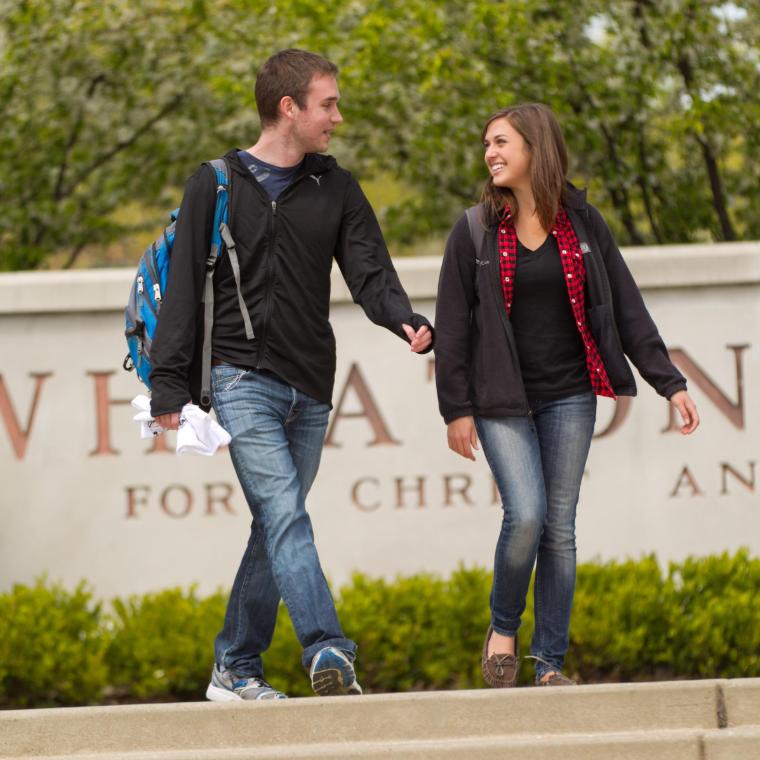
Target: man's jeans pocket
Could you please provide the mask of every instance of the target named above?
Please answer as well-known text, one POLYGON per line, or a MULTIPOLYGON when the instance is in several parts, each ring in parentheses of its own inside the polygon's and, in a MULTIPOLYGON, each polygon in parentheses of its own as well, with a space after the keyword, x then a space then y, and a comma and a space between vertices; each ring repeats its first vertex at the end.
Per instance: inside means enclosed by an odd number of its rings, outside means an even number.
POLYGON ((230 392, 250 370, 241 369, 232 365, 223 363, 214 366, 212 373, 212 383, 216 392, 230 392))

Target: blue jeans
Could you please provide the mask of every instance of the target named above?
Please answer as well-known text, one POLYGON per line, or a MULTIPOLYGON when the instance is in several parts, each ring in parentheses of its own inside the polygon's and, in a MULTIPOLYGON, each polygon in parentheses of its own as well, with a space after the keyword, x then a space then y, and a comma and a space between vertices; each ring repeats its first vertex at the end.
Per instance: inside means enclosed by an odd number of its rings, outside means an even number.
POLYGON ((536 671, 537 679, 552 670, 561 671, 569 642, 569 624, 575 585, 576 559, 575 528, 576 507, 596 417, 596 396, 590 393, 534 404, 530 417, 476 418, 475 422, 485 455, 494 476, 502 500, 503 520, 496 548, 491 596, 492 627, 499 634, 514 636, 519 628, 534 564, 536 568, 534 591, 535 628, 531 648, 532 655, 537 658, 536 671))
POLYGON ((300 392, 271 373, 239 369, 223 363, 212 368, 212 400, 219 422, 231 434, 230 456, 253 517, 249 539, 228 600, 223 628, 215 640, 215 659, 220 666, 243 676, 263 676, 261 655, 269 646, 273 637, 280 598, 284 601, 303 651, 302 665, 308 667, 314 655, 324 647, 335 646, 354 656, 356 644, 345 638, 337 618, 334 603, 319 561, 305 500, 318 470, 330 407, 300 392))

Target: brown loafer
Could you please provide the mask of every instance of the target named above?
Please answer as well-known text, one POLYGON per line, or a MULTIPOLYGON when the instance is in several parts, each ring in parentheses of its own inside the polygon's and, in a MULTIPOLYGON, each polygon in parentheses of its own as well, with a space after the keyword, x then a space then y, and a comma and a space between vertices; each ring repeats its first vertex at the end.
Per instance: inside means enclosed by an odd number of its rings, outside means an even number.
POLYGON ((516 686, 519 671, 518 648, 517 636, 515 636, 515 655, 507 654, 493 654, 488 657, 488 644, 493 631, 490 625, 485 638, 482 655, 482 671, 485 682, 490 686, 496 688, 507 688, 516 686))

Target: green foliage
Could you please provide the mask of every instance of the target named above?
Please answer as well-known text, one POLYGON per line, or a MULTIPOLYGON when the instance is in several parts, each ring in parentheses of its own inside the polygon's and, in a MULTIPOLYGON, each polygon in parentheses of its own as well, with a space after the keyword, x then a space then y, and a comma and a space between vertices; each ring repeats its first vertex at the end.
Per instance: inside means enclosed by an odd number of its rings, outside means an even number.
POLYGON ((103 656, 109 635, 103 625, 101 605, 93 603, 91 593, 83 583, 70 593, 57 584, 49 584, 43 577, 33 586, 15 585, 10 592, 0 594, 0 705, 22 707, 84 704, 97 701, 108 675, 103 656))
POLYGON ((676 617, 672 610, 673 598, 667 598, 664 579, 655 558, 651 556, 638 561, 612 562, 602 565, 585 564, 578 567, 576 592, 571 628, 572 646, 568 656, 567 667, 571 672, 582 673, 584 680, 634 680, 653 674, 661 664, 667 665, 671 648, 668 638, 676 617))
MULTIPOLYGON (((204 694, 213 660, 212 641, 222 623, 227 596, 219 592, 201 599, 193 588, 186 592, 176 589, 112 602, 110 612, 92 603, 91 594, 81 585, 71 594, 42 580, 33 587, 18 586, 0 597, 0 706, 35 706, 141 700, 198 699, 204 694)), ((760 676, 760 609, 755 602, 760 582, 760 561, 743 550, 735 554, 688 559, 662 570, 654 557, 579 565, 566 672, 585 683, 616 681, 760 676)), ((491 574, 483 568, 460 568, 445 579, 425 573, 387 581, 358 574, 335 596, 338 613, 346 634, 359 644, 357 667, 360 682, 367 692, 401 692, 415 690, 481 688, 480 653, 489 618, 488 603, 491 574)), ((285 609, 281 605, 274 642, 264 656, 267 679, 294 697, 311 695, 298 641, 285 609)), ((521 655, 528 655, 533 624, 531 591, 520 631, 521 655)), ((529 660, 522 660, 521 685, 531 683, 533 670, 529 660)))
POLYGON ((670 563, 667 585, 674 601, 671 607, 678 618, 672 622, 674 632, 670 664, 676 674, 712 677, 715 673, 727 677, 754 677, 760 675, 760 623, 757 599, 760 586, 760 561, 750 559, 746 551, 740 551, 733 557, 727 554, 699 559, 688 559, 681 564, 670 563))
POLYGON ((85 245, 108 243, 124 231, 111 213, 130 200, 156 201, 167 184, 180 182, 214 140, 214 132, 197 129, 222 108, 207 81, 221 52, 201 32, 205 17, 202 3, 188 4, 159 0, 86 0, 73 4, 65 0, 36 0, 20 3, 0 2, 0 114, 4 126, 0 135, 0 269, 36 268, 54 251, 67 250, 72 261, 85 245))
POLYGON ((757 3, 679 0, 663 4, 601 0, 496 3, 485 1, 416 0, 355 8, 346 49, 335 51, 345 65, 343 80, 350 89, 345 110, 354 129, 361 129, 374 149, 365 153, 365 161, 384 167, 395 165, 400 176, 419 191, 419 198, 387 212, 388 232, 406 239, 446 227, 463 206, 474 200, 485 177, 478 133, 488 114, 515 102, 537 100, 548 103, 558 115, 570 147, 572 177, 593 188, 592 201, 603 207, 622 243, 667 242, 756 236, 760 230, 760 216, 744 204, 758 193, 758 108, 760 20, 757 3))
POLYGON ((393 583, 356 574, 351 586, 341 592, 339 613, 346 621, 347 634, 359 642, 361 658, 359 662, 361 676, 371 689, 381 691, 405 691, 433 688, 444 689, 473 687, 477 682, 477 659, 462 657, 462 651, 478 651, 488 619, 487 610, 488 589, 483 572, 478 570, 458 570, 448 581, 425 574, 396 579, 393 583), (391 627, 386 623, 391 620, 395 622, 391 627))
POLYGON ((465 206, 476 200, 485 175, 479 136, 483 122, 496 108, 526 100, 546 101, 557 112, 570 147, 572 179, 591 188, 591 200, 603 209, 621 244, 760 237, 760 99, 760 10, 751 0, 671 0, 666 3, 595 0, 461 0, 332 0, 229 0, 177 3, 167 0, 0 1, 0 270, 42 267, 54 253, 71 265, 85 246, 103 247, 132 228, 117 211, 127 204, 164 206, 164 191, 178 188, 198 163, 234 144, 247 148, 257 137, 253 84, 258 65, 275 50, 297 45, 324 53, 341 66, 342 107, 348 123, 337 134, 332 150, 360 175, 389 177, 405 191, 377 210, 390 241, 406 243, 445 231, 465 206))
POLYGON ((760 584, 760 560, 750 558, 745 549, 732 556, 727 553, 717 556, 687 559, 682 563, 671 563, 664 577, 653 555, 636 562, 581 565, 578 569, 578 585, 571 629, 571 647, 568 657, 568 668, 586 681, 611 680, 646 680, 688 677, 755 677, 760 674, 760 610, 755 602, 760 584))
POLYGON ((117 693, 144 699, 172 696, 179 699, 197 697, 199 687, 208 677, 213 660, 210 643, 213 633, 223 617, 227 598, 220 592, 204 599, 199 599, 193 587, 186 593, 179 589, 171 589, 126 600, 116 599, 112 604, 113 637, 106 656, 111 682, 117 693))

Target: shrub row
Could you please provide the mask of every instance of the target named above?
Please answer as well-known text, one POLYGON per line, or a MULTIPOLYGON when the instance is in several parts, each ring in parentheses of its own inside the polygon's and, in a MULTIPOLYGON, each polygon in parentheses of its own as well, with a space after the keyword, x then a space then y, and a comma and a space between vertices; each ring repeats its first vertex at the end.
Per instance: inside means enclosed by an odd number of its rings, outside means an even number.
MULTIPOLYGON (((71 592, 43 578, 32 587, 19 585, 0 596, 0 707, 25 707, 202 698, 212 663, 212 640, 222 620, 226 597, 221 591, 201 599, 195 589, 172 589, 102 604, 83 583, 71 592)), ((566 671, 583 682, 760 676, 760 560, 742 552, 683 561, 661 568, 653 556, 636 561, 580 564, 566 671)), ((359 643, 358 674, 366 692, 480 688, 479 656, 488 622, 489 571, 461 568, 445 579, 424 573, 389 581, 358 574, 335 597, 344 632, 359 643)), ((274 643, 264 657, 270 682, 294 696, 311 693, 300 660, 300 648, 287 615, 281 606, 274 643)), ((527 654, 533 622, 531 597, 520 633, 523 653, 527 654)), ((529 662, 524 660, 521 681, 529 683, 533 674, 529 662)))

